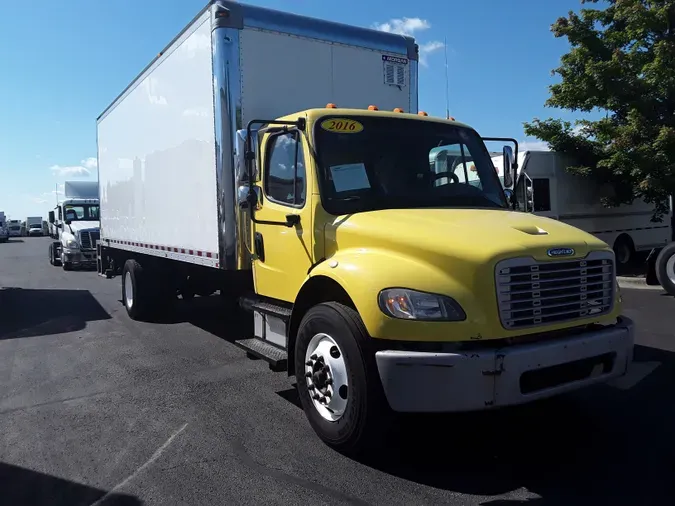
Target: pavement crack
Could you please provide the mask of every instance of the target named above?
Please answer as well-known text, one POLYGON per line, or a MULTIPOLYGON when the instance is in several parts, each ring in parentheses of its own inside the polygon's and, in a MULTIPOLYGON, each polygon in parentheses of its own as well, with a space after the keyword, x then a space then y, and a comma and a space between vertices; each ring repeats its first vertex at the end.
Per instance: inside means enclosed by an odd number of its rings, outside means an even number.
POLYGON ((96 506, 102 504, 109 497, 121 488, 131 481, 145 469, 156 461, 171 444, 185 429, 189 423, 185 423, 168 438, 153 454, 145 463, 138 468, 130 475, 116 485, 90 506, 96 506))

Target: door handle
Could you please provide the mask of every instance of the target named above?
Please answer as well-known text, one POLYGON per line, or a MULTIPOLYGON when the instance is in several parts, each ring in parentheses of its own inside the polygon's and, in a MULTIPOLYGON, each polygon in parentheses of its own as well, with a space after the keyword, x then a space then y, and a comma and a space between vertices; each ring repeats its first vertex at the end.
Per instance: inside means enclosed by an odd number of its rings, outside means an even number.
POLYGON ((287 214, 286 217, 286 226, 290 228, 299 224, 300 222, 300 216, 296 214, 287 214))

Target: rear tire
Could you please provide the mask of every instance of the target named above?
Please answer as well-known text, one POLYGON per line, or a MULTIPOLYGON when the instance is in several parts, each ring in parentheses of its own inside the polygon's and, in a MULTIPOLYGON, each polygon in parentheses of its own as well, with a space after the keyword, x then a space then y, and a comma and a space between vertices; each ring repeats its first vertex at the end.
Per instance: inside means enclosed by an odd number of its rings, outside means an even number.
POLYGON ((134 320, 139 320, 147 316, 148 302, 148 293, 145 273, 141 265, 135 259, 128 259, 125 263, 122 272, 122 300, 129 317, 134 320))
POLYGON ((320 304, 310 309, 300 323, 295 349, 295 377, 300 401, 310 424, 321 440, 334 449, 347 454, 356 454, 375 446, 386 433, 387 426, 392 414, 386 401, 377 370, 374 354, 368 345, 370 338, 359 315, 353 308, 334 302, 320 304), (326 387, 322 387, 323 383, 320 377, 306 378, 309 369, 318 371, 317 364, 330 364, 327 373, 332 382, 326 387), (321 399, 312 399, 313 394, 330 391, 331 395, 321 399), (313 352, 317 338, 328 344, 313 352), (333 404, 329 410, 320 400, 333 404), (340 356, 344 364, 336 363, 340 356), (319 359, 311 359, 308 348, 311 354, 319 359), (307 365, 308 359, 313 365, 307 365), (325 354, 326 349, 331 357, 325 354))
POLYGON ((635 248, 632 239, 626 235, 621 235, 616 240, 613 247, 615 254, 618 269, 619 268, 624 268, 628 266, 635 257, 635 248))
POLYGON ((662 249, 657 258, 655 267, 657 279, 660 284, 668 294, 675 296, 675 243, 671 243, 662 249))

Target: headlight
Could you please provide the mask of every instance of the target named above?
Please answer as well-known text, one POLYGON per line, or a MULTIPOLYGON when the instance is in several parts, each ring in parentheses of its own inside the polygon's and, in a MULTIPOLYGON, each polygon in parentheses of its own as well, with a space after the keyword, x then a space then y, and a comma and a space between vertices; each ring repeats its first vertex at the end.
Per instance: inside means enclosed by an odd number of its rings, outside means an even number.
POLYGON ((391 317, 401 319, 428 321, 462 321, 466 319, 466 314, 458 303, 453 299, 446 296, 401 288, 389 288, 381 291, 378 297, 379 306, 382 312, 391 317))
POLYGON ((66 243, 66 247, 69 249, 79 249, 79 247, 78 243, 74 240, 67 240, 66 243))

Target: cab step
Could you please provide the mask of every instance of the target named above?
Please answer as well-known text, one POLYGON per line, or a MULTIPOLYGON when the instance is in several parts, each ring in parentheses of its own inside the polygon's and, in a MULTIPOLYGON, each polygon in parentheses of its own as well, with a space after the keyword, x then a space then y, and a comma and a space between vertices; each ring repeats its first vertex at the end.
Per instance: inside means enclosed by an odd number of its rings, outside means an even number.
POLYGON ((255 311, 263 314, 277 317, 287 322, 290 320, 292 312, 291 305, 287 306, 281 305, 275 301, 273 302, 266 299, 255 297, 242 297, 240 300, 240 304, 243 309, 249 311, 255 311))
POLYGON ((275 345, 258 338, 249 338, 235 341, 234 344, 245 351, 248 355, 268 362, 270 369, 275 372, 287 371, 287 351, 275 345))

